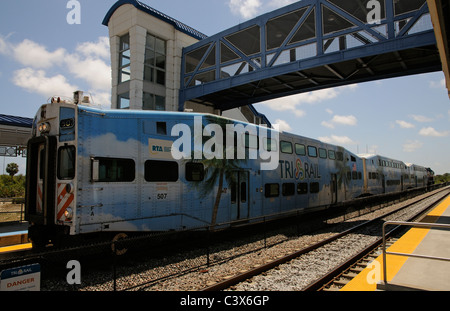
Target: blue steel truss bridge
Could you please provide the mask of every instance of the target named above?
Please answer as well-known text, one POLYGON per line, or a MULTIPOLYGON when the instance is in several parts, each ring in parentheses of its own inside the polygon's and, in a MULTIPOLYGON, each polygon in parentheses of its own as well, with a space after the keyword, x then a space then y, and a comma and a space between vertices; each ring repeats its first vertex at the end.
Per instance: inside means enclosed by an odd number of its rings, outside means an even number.
POLYGON ((182 111, 186 100, 210 105, 217 109, 224 110, 285 96, 327 88, 368 81, 443 70, 428 5, 426 0, 304 0, 253 19, 210 37, 204 39, 193 45, 183 49, 181 83, 179 107, 182 111), (374 23, 373 16, 380 18, 374 23))

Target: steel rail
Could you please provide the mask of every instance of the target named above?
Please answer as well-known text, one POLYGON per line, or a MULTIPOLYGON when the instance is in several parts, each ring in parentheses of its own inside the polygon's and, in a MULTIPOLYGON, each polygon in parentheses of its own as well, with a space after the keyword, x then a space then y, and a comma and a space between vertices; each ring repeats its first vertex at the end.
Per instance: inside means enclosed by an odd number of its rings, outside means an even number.
MULTIPOLYGON (((273 269, 273 268, 321 247, 345 236, 361 228, 381 220, 385 217, 389 216, 427 199, 436 194, 449 189, 446 187, 440 191, 410 203, 402 207, 378 217, 360 224, 324 240, 315 244, 278 259, 272 261, 265 264, 232 277, 205 288, 201 291, 218 291, 226 289, 232 286, 264 272, 273 269)), ((332 275, 336 276, 336 272, 339 275, 338 271, 342 271, 343 264, 329 273, 325 276, 307 286, 304 290, 308 290, 310 291, 320 289, 319 283, 323 284, 326 279, 333 279, 332 275)), ((354 258, 358 257, 362 254, 357 254, 352 258, 354 263, 354 258)), ((423 211, 428 209, 431 207, 427 206, 428 207, 417 214, 423 213, 423 211)), ((347 265, 351 262, 351 258, 346 263, 347 265)), ((380 245, 382 242, 382 238, 380 238, 380 245)), ((371 247, 367 247, 365 250, 369 249, 371 247)))
MULTIPOLYGON (((311 283, 303 290, 306 291, 319 291, 323 289, 337 277, 370 253, 385 243, 387 239, 388 239, 401 230, 401 226, 397 225, 387 232, 381 237, 361 251, 325 275, 321 278, 311 283)), ((444 200, 446 196, 432 203, 414 215, 409 218, 406 222, 411 222, 419 217, 427 211, 434 207, 444 200)))

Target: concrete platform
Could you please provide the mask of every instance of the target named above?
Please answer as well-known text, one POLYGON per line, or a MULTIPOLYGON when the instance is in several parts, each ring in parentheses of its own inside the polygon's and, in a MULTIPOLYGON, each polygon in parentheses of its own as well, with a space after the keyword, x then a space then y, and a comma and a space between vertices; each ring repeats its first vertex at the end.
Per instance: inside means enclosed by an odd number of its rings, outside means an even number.
POLYGON ((6 223, 0 224, 0 247, 9 246, 19 244, 28 243, 28 222, 22 223, 6 223))
MULTIPOLYGON (((450 291, 450 262, 438 260, 418 258, 408 258, 392 279, 387 284, 379 283, 376 289, 387 290, 419 290, 442 291, 450 291)), ((421 229, 429 231, 411 254, 445 258, 450 259, 450 230, 440 229, 421 229)), ((424 218, 421 222, 427 223, 450 224, 450 200, 448 197, 444 202, 424 218)), ((387 263, 389 266, 389 259, 387 263)))
MULTIPOLYGON (((340 290, 342 291, 374 291, 378 290, 393 291, 405 290, 450 291, 450 262, 419 258, 413 258, 388 254, 386 259, 387 265, 387 283, 383 283, 383 256, 381 255, 371 263, 351 281, 340 290)), ((392 252, 450 258, 450 230, 436 229, 412 228, 387 250, 392 252)), ((423 223, 431 223, 450 224, 450 196, 448 196, 425 217, 420 221, 423 223)))

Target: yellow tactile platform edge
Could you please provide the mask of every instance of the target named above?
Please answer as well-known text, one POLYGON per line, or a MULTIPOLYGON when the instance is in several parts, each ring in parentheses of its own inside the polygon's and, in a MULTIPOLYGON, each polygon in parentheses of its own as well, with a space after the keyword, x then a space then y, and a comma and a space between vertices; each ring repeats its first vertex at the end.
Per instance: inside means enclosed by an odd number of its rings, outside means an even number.
MULTIPOLYGON (((383 255, 380 255, 352 280, 340 290, 343 291, 376 291, 377 283, 382 280, 383 255)), ((428 233, 430 229, 412 228, 387 250, 393 252, 412 253, 417 247, 428 233)), ((408 257, 392 255, 387 255, 387 282, 392 281, 393 278, 398 272, 407 259, 408 257)), ((444 200, 424 218, 421 222, 433 223, 450 207, 450 195, 444 200)))
POLYGON ((17 251, 30 249, 32 248, 32 244, 30 243, 26 243, 24 244, 14 245, 12 246, 0 247, 0 254, 3 253, 7 253, 17 251))

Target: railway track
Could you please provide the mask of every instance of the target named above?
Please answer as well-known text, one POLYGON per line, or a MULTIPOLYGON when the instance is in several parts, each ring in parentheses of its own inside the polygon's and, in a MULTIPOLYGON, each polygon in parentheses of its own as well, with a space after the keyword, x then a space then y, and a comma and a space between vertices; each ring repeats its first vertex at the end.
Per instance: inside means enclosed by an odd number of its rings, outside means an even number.
MULTIPOLYGON (((238 274, 241 278, 248 279, 270 269, 278 266, 303 254, 314 251, 318 246, 315 242, 320 238, 317 234, 310 235, 305 233, 306 237, 307 243, 314 244, 303 248, 304 242, 298 242, 296 238, 280 236, 286 241, 273 244, 271 241, 271 246, 267 248, 263 247, 256 250, 252 250, 248 256, 240 250, 240 255, 234 255, 235 251, 234 248, 227 250, 229 247, 211 249, 211 266, 207 266, 202 264, 205 258, 203 252, 194 255, 195 251, 176 255, 174 259, 170 257, 165 256, 154 263, 148 264, 138 260, 121 260, 121 264, 125 263, 125 270, 133 271, 121 273, 118 282, 120 282, 119 288, 136 288, 136 290, 199 290, 209 285, 209 290, 216 290, 228 288, 237 282, 234 274, 238 274), (219 287, 215 283, 225 276, 229 276, 228 281, 230 285, 219 287), (292 254, 280 256, 274 260, 275 256, 269 254, 274 252, 278 254, 287 254, 293 250, 292 243, 297 251, 292 254), (170 278, 164 277, 161 282, 155 279, 155 275, 166 275, 168 270, 170 273, 170 278), (234 259, 222 259, 227 253, 232 253, 234 259), (249 265, 243 262, 248 260, 243 258, 251 257, 253 262, 249 265), (283 251, 272 250, 274 245, 278 245, 278 249, 283 251), (200 265, 189 263, 192 260, 200 263, 200 265), (240 270, 244 269, 248 270, 235 273, 236 269, 240 270), (261 254, 259 261, 255 253, 261 254), (291 245, 286 248, 285 242, 291 245), (252 267, 257 263, 259 267, 252 267), (128 266, 135 267, 128 270, 128 266), (186 266, 188 269, 179 268, 186 266), (227 270, 226 275, 222 270, 227 270), (147 274, 151 277, 147 280, 147 274), (264 258, 266 255, 270 260, 264 258), (183 272, 174 272, 179 270, 183 272), (151 266, 150 270, 147 266, 151 266)), ((93 268, 93 272, 88 274, 94 279, 92 282, 100 285, 90 285, 90 278, 83 277, 83 290, 112 290, 111 275, 110 270, 105 273, 97 272, 98 269, 93 268), (99 282, 99 279, 105 279, 105 281, 99 282)), ((65 284, 65 276, 61 282, 52 282, 50 286, 44 285, 47 290, 59 289, 67 289, 65 284)), ((53 250, 47 250, 55 254, 59 257, 63 256, 65 258, 72 259, 73 255, 65 254, 65 251, 53 250)), ((47 258, 48 254, 46 251, 44 254, 28 254, 28 261, 32 258, 47 258)), ((89 248, 96 250, 101 246, 106 249, 110 246, 106 245, 93 245, 89 248)), ((324 246, 327 245, 327 239, 319 244, 324 246)), ((102 265, 105 266, 105 258, 101 258, 102 265)), ((89 263, 93 265, 91 256, 88 259, 89 263)), ((262 242, 254 240, 253 244, 258 244, 262 242)), ((87 271, 87 267, 83 264, 83 271, 87 271)), ((267 239, 272 240, 274 238, 268 235, 267 239)), ((328 233, 322 234, 320 236, 331 235, 328 233)), ((246 249, 247 245, 240 246, 246 249)), ((345 232, 340 234, 345 237, 345 232)), ((342 230, 333 228, 332 230, 342 230)), ((63 269, 63 274, 67 272, 63 269)), ((73 252, 77 253, 76 248, 73 252)), ((329 230, 328 226, 325 231, 329 230)))
MULTIPOLYGON (((334 235, 320 242, 271 261, 247 271, 239 273, 213 285, 203 289, 204 291, 233 290, 300 290, 311 291, 327 289, 332 290, 337 290, 353 277, 365 265, 369 262, 374 255, 370 255, 371 251, 377 253, 376 248, 382 242, 381 233, 381 227, 384 220, 397 214, 396 219, 400 218, 407 221, 411 221, 428 210, 443 198, 450 192, 448 187, 438 192, 378 217, 359 224, 343 232, 334 235), (334 249, 335 256, 344 250, 345 245, 360 242, 362 229, 366 234, 373 235, 373 240, 354 254, 334 266, 312 282, 302 285, 296 277, 299 270, 303 272, 306 268, 295 268, 289 267, 309 261, 308 256, 317 256, 324 259, 326 255, 320 253, 326 248, 334 249), (414 215, 407 218, 397 215, 401 214, 417 205, 419 210, 414 212, 414 215), (283 275, 291 275, 293 280, 289 280, 283 275), (282 285, 283 281, 291 284, 282 285), (262 283, 261 287, 257 283, 262 283)), ((389 234, 393 236, 396 232, 394 228, 389 234)))

